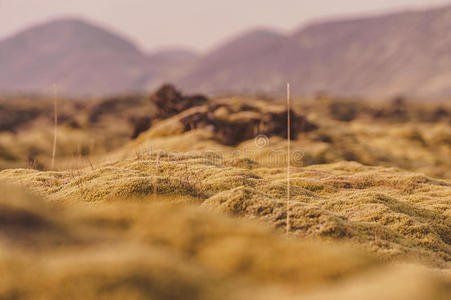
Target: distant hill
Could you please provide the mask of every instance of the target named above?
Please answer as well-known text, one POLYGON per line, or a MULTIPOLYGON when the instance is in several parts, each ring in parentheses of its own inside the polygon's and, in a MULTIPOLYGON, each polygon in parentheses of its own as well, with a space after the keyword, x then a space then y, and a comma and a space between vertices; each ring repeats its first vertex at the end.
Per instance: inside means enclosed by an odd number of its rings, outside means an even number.
POLYGON ((277 70, 282 70, 277 54, 281 46, 286 43, 286 37, 273 31, 260 29, 248 32, 233 39, 204 56, 196 65, 194 69, 183 77, 177 81, 185 90, 208 92, 213 94, 234 92, 245 93, 252 93, 258 91, 271 91, 283 85, 282 77, 283 73, 277 74, 277 70))
POLYGON ((165 83, 175 80, 190 71, 200 58, 196 53, 182 49, 167 49, 158 51, 148 56, 148 60, 146 70, 148 75, 140 86, 140 90, 149 91, 153 91, 165 83))
POLYGON ((313 94, 321 91, 341 95, 362 95, 368 97, 389 97, 397 95, 405 95, 417 97, 451 97, 451 6, 444 8, 413 12, 407 12, 367 18, 316 23, 301 29, 291 35, 283 36, 267 31, 256 31, 243 35, 224 44, 204 57, 193 71, 180 79, 180 85, 186 89, 207 92, 265 92, 279 94, 283 91, 284 82, 291 81, 295 94, 313 94))
POLYGON ((78 19, 64 19, 47 23, 30 28, 0 42, 0 91, 23 91, 43 93, 51 91, 53 83, 57 84, 59 89, 62 93, 78 95, 114 93, 140 90, 162 74, 166 76, 175 62, 179 65, 191 61, 195 58, 195 54, 179 51, 160 52, 149 56, 143 53, 131 42, 117 34, 97 26, 78 19))
POLYGON ((61 91, 70 94, 100 94, 133 91, 148 91, 167 81, 175 83, 187 92, 203 92, 211 94, 244 93, 267 93, 277 95, 283 94, 285 82, 290 81, 295 95, 310 95, 322 92, 341 96, 363 96, 369 98, 385 98, 403 95, 424 98, 436 98, 451 97, 451 5, 437 9, 406 12, 354 19, 318 22, 302 28, 289 35, 263 29, 246 32, 226 42, 212 51, 200 57, 196 54, 182 49, 175 49, 149 54, 142 52, 131 42, 117 34, 81 20, 67 19, 52 22, 33 27, 0 42, 0 91, 26 91, 49 92, 53 83, 57 83, 61 91))

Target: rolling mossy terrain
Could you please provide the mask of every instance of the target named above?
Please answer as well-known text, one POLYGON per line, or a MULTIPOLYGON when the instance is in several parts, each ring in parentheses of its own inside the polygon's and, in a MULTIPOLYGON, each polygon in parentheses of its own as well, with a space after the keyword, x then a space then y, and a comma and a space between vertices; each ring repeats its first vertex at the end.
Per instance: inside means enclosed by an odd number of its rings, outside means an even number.
MULTIPOLYGON (((125 150, 135 152, 139 149, 162 149, 170 152, 205 151, 258 150, 259 154, 284 148, 283 140, 287 137, 285 102, 276 99, 233 97, 209 99, 199 95, 185 96, 171 86, 164 86, 151 96, 139 95, 127 95, 89 101, 58 99, 58 141, 56 151, 55 168, 63 170, 84 168, 114 152, 125 150), (265 135, 271 142, 263 141, 265 147, 255 147, 254 137, 265 135)), ((451 108, 448 103, 422 103, 398 99, 382 102, 368 102, 349 99, 335 99, 320 94, 316 99, 293 99, 291 135, 294 149, 303 153, 302 165, 333 163, 343 161, 355 161, 366 165, 396 167, 438 178, 451 179, 451 108)), ((53 102, 49 99, 17 97, 0 99, 0 169, 19 168, 50 169, 53 141, 53 102)))
POLYGON ((210 99, 200 96, 185 96, 166 85, 149 99, 128 97, 100 101, 85 107, 68 102, 62 109, 78 111, 60 123, 55 169, 49 167, 52 143, 51 122, 42 115, 0 135, 0 158, 9 168, 0 171, 0 241, 0 299, 429 299, 449 299, 451 295, 451 160, 450 127, 446 107, 407 106, 399 99, 379 107, 321 99, 295 106, 292 115, 290 156, 287 151, 286 109, 278 100, 210 99), (34 152, 35 164, 26 163, 31 145, 34 152), (287 169, 288 158, 291 166, 288 180, 287 169))
MULTIPOLYGON (((382 260, 392 260, 398 258, 409 258, 419 260, 434 267, 447 267, 451 257, 451 183, 390 168, 368 167, 352 162, 344 162, 336 164, 318 165, 293 169, 290 180, 290 198, 289 207, 291 236, 316 240, 347 241, 376 254, 382 260)), ((282 168, 253 167, 251 168, 218 166, 202 157, 180 155, 154 156, 140 160, 130 159, 76 171, 44 172, 27 169, 5 170, 0 173, 0 180, 24 185, 56 202, 70 203, 85 202, 92 204, 110 202, 116 199, 140 199, 145 203, 164 194, 178 204, 190 204, 228 215, 260 221, 283 233, 286 227, 286 210, 287 188, 286 171, 282 168)))
POLYGON ((380 299, 377 290, 384 289, 384 299, 446 299, 451 295, 450 260, 450 211, 451 183, 394 169, 371 167, 349 162, 295 169, 291 180, 290 233, 285 236, 285 211, 286 183, 283 169, 229 167, 217 166, 199 157, 169 158, 157 155, 139 160, 131 159, 76 171, 45 172, 21 169, 0 171, 1 188, 0 219, 2 223, 0 234, 2 280, 0 294, 3 298, 22 299, 101 298, 120 299, 347 299, 365 294, 367 299, 380 299), (17 186, 26 186, 30 192, 25 192, 17 186))

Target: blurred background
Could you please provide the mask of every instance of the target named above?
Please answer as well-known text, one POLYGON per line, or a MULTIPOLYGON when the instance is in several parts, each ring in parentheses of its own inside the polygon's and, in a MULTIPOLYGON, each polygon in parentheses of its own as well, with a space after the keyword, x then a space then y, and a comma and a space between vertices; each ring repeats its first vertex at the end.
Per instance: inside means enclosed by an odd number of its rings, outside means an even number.
POLYGON ((0 90, 4 92, 25 92, 48 93, 54 83, 58 85, 59 92, 69 96, 87 96, 152 90, 163 82, 170 81, 187 91, 204 92, 212 94, 262 92, 279 96, 283 90, 281 82, 291 80, 295 94, 303 96, 325 91, 338 95, 364 96, 368 98, 396 96, 400 94, 426 98, 443 98, 449 96, 450 28, 450 7, 447 1, 414 0, 372 1, 345 0, 334 6, 325 0, 313 2, 288 0, 280 1, 217 1, 197 0, 188 2, 154 0, 150 1, 132 0, 93 1, 83 0, 72 3, 65 3, 55 0, 30 1, 20 0, 1 0, 0 5, 0 90))
MULTIPOLYGON (((303 119, 315 125, 309 130, 300 128, 305 165, 350 160, 366 164, 395 166, 443 178, 450 178, 451 112, 451 5, 448 1, 402 0, 377 2, 348 0, 332 5, 327 1, 205 1, 84 1, 69 3, 53 0, 32 1, 0 0, 0 168, 27 167, 45 169, 50 168, 54 134, 54 100, 58 99, 57 117, 58 121, 57 166, 76 168, 118 149, 160 122, 192 106, 202 105, 185 95, 200 94, 214 104, 219 99, 229 106, 237 100, 251 105, 283 104, 286 82, 291 82, 294 109, 303 119), (164 83, 171 83, 171 87, 158 90, 164 83)), ((247 129, 252 134, 224 137, 215 120, 205 117, 209 121, 189 125, 184 131, 215 125, 218 143, 235 146, 251 138, 256 129, 247 129)), ((238 121, 251 127, 256 121, 244 118, 238 121)), ((172 150, 168 143, 162 142, 161 147, 172 150)), ((228 107, 229 115, 236 109, 228 107)))

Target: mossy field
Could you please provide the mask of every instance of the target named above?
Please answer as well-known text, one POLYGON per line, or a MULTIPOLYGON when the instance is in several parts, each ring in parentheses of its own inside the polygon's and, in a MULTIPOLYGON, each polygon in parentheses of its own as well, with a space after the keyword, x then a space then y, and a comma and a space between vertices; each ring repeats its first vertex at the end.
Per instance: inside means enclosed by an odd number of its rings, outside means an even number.
POLYGON ((152 95, 130 95, 90 101, 59 99, 56 153, 52 169, 53 127, 53 101, 49 99, 19 97, 0 100, 0 270, 0 299, 451 299, 451 108, 445 103, 425 104, 402 99, 369 103, 353 99, 334 99, 323 95, 313 99, 293 99, 290 129, 287 124, 287 109, 283 100, 260 97, 228 97, 209 99, 201 95, 185 96, 170 86, 164 86, 152 95), (289 129, 292 140, 287 139, 289 129))

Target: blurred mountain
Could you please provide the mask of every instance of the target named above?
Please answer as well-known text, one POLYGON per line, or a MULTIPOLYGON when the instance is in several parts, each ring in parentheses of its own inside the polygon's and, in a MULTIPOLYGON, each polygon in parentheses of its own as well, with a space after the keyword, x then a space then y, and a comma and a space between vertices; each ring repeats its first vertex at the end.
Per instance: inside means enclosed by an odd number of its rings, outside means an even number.
POLYGON ((283 36, 267 31, 256 31, 245 34, 222 45, 203 58, 192 72, 180 79, 180 85, 189 90, 216 93, 233 93, 264 92, 274 94, 282 94, 284 89, 284 82, 290 81, 295 93, 299 95, 325 92, 336 95, 375 97, 390 97, 400 95, 419 97, 440 97, 451 96, 451 5, 444 8, 400 13, 357 19, 320 22, 303 28, 291 35, 283 36))
POLYGON ((168 77, 175 64, 180 65, 188 64, 197 58, 194 54, 186 51, 176 50, 163 51, 149 56, 143 53, 131 42, 117 34, 79 19, 63 19, 39 25, 26 30, 0 42, 0 91, 13 91, 47 93, 52 90, 52 85, 57 83, 58 89, 61 93, 76 95, 114 93, 141 90, 144 85, 150 85, 155 78, 160 78, 162 74, 168 77))
POLYGON ((442 8, 419 11, 412 11, 354 19, 318 22, 287 35, 264 29, 249 31, 226 42, 203 56, 181 49, 171 49, 148 54, 142 52, 131 42, 117 34, 80 20, 70 19, 59 20, 33 27, 0 42, 0 91, 26 91, 49 92, 53 83, 58 84, 58 90, 68 94, 98 94, 150 90, 167 81, 175 83, 188 92, 203 92, 211 94, 263 93, 283 95, 285 82, 290 81, 295 95, 311 95, 319 92, 342 96, 363 96, 368 98, 402 96, 436 98, 451 96, 451 9, 451 5, 442 8))
POLYGON ((229 41, 201 58, 192 71, 177 81, 185 89, 193 92, 199 91, 216 94, 221 93, 252 93, 258 91, 268 92, 283 85, 283 73, 277 73, 284 68, 278 64, 280 59, 278 54, 282 45, 286 43, 287 38, 281 34, 268 30, 260 29, 245 33, 229 41), (277 68, 273 67, 277 64, 277 68))
POLYGON ((139 88, 146 91, 153 91, 163 84, 176 79, 186 74, 195 66, 199 59, 199 55, 191 51, 183 49, 174 48, 172 49, 167 49, 158 51, 148 56, 148 61, 146 70, 147 74, 143 83, 139 88))

